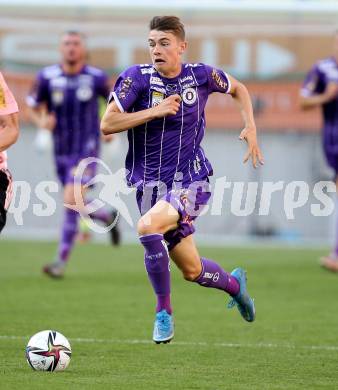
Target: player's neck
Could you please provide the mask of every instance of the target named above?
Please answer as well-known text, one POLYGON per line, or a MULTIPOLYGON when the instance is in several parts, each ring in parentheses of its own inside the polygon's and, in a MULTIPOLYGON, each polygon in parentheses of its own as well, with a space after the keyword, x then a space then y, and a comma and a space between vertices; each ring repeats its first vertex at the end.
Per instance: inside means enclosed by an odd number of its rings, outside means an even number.
POLYGON ((182 70, 182 65, 180 62, 175 68, 171 69, 164 73, 159 71, 158 72, 162 77, 167 78, 175 78, 179 76, 182 70))
POLYGON ((69 74, 76 74, 80 72, 84 66, 85 65, 83 61, 74 64, 70 64, 65 62, 62 63, 62 68, 64 73, 69 74))

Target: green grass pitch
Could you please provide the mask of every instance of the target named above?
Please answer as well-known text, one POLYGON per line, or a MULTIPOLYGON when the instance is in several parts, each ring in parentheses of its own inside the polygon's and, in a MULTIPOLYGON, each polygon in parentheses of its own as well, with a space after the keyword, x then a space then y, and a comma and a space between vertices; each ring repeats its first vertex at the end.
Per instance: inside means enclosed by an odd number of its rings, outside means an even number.
POLYGON ((176 325, 174 342, 167 345, 155 345, 151 341, 154 312, 154 298, 143 267, 142 248, 130 245, 115 249, 107 246, 91 244, 77 246, 68 268, 66 278, 61 281, 51 280, 41 274, 41 266, 53 257, 56 243, 41 243, 0 241, 0 389, 74 389, 169 390, 282 389, 338 389, 338 275, 331 274, 319 268, 317 261, 322 252, 314 250, 280 249, 264 248, 260 249, 202 248, 200 253, 218 261, 229 271, 239 264, 247 269, 249 289, 256 301, 257 319, 252 325, 243 321, 236 309, 226 310, 227 296, 219 291, 204 288, 183 280, 176 268, 172 265, 172 296, 176 325), (70 339, 73 353, 69 369, 60 373, 34 372, 25 361, 24 350, 30 336, 43 329, 56 329, 70 339))

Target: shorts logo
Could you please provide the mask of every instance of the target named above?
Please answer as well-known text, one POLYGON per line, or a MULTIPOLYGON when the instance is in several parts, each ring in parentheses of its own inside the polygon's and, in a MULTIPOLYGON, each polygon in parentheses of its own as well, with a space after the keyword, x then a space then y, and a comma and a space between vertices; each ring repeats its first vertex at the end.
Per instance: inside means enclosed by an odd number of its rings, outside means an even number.
POLYGON ((185 104, 186 103, 188 105, 192 105, 196 102, 197 96, 196 90, 193 88, 188 88, 184 90, 182 94, 182 98, 185 104))
POLYGON ((0 87, 0 108, 5 108, 6 106, 5 92, 3 88, 2 87, 1 85, 0 87))
POLYGON ((153 91, 152 94, 152 107, 154 107, 160 104, 164 99, 164 94, 156 91, 153 91))

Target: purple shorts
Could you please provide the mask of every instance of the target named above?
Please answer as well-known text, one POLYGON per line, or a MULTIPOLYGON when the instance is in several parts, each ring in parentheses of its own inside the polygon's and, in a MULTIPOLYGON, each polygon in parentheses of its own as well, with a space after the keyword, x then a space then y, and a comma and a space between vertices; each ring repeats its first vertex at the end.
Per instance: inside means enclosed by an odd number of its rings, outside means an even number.
POLYGON ((168 244, 168 251, 172 250, 182 239, 194 233, 195 229, 193 223, 197 217, 201 214, 211 195, 210 189, 210 185, 208 181, 201 181, 203 182, 192 183, 189 188, 175 190, 171 190, 164 195, 158 194, 155 187, 154 191, 145 196, 143 191, 138 190, 136 196, 138 207, 142 215, 143 215, 160 200, 164 200, 171 204, 178 212, 180 216, 177 228, 164 234, 164 237, 168 244))
POLYGON ((76 170, 81 161, 85 159, 85 157, 75 157, 64 156, 55 158, 57 175, 59 179, 63 186, 70 184, 79 184, 84 185, 88 183, 96 174, 97 164, 92 163, 85 167, 79 176, 76 176, 76 170))

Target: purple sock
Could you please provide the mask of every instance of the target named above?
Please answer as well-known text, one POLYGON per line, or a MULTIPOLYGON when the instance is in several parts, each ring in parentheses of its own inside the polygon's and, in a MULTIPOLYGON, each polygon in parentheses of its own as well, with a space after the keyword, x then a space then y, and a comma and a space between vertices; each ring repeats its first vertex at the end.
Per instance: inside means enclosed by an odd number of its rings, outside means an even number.
POLYGON ((201 258, 202 271, 199 277, 194 281, 204 287, 216 288, 222 290, 226 292, 232 296, 237 295, 239 291, 239 284, 236 278, 222 269, 218 264, 211 260, 205 258, 201 258))
POLYGON ((71 251, 73 247, 78 229, 78 214, 75 210, 65 209, 64 219, 62 229, 61 239, 59 244, 58 253, 58 259, 64 262, 67 262, 71 251))
POLYGON ((148 234, 140 237, 140 240, 145 249, 145 266, 150 280, 157 297, 157 302, 156 313, 164 309, 171 315, 172 311, 170 300, 170 267, 168 250, 162 234, 148 234))
POLYGON ((91 213, 89 216, 94 219, 98 220, 104 223, 105 224, 107 224, 111 222, 111 216, 108 211, 104 210, 98 210, 96 211, 91 213))

